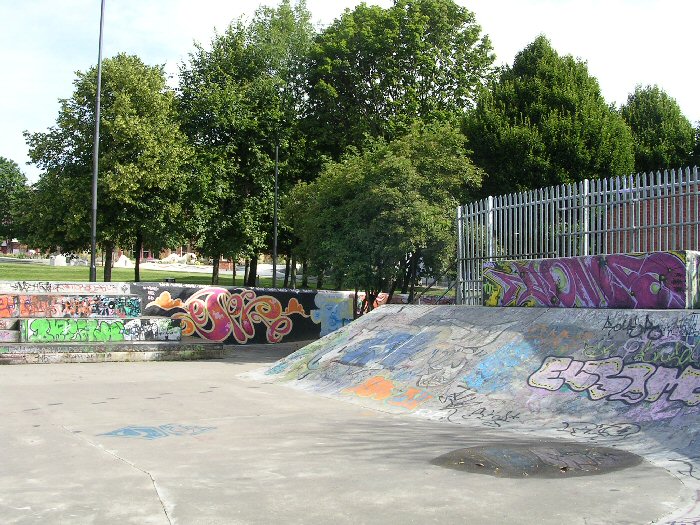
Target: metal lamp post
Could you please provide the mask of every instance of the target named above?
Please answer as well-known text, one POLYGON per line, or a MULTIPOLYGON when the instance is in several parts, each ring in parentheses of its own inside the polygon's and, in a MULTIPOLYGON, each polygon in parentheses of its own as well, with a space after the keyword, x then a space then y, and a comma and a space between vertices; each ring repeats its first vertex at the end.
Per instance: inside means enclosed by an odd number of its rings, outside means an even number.
POLYGON ((276 289, 277 271, 277 263, 278 219, 278 186, 279 164, 279 138, 278 136, 275 147, 275 161, 274 184, 274 194, 273 217, 273 257, 272 280, 272 287, 276 289))
POLYGON ((91 236, 90 282, 96 282, 97 278, 96 267, 96 240, 97 218, 97 192, 98 170, 99 146, 100 114, 101 87, 102 57, 103 30, 104 20, 105 0, 102 0, 101 5, 100 23, 98 53, 97 84, 95 122, 95 133, 94 138, 93 161, 92 194, 92 213, 91 236))

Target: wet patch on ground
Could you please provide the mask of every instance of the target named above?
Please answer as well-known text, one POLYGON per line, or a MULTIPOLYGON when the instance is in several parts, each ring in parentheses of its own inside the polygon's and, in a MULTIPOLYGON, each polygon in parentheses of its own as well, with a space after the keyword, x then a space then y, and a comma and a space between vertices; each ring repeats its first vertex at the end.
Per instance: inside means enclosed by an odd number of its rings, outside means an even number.
POLYGON ((639 465, 644 460, 640 456, 618 449, 587 444, 547 441, 527 444, 501 444, 485 445, 459 449, 440 456, 429 462, 434 465, 467 472, 485 474, 493 476, 513 478, 554 478, 598 475, 639 465))

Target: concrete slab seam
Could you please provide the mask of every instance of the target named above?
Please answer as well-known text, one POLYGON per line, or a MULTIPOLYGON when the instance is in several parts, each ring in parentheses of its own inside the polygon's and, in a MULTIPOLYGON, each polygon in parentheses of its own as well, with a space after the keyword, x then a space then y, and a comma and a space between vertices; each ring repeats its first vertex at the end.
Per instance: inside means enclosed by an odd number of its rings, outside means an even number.
POLYGON ((61 427, 72 436, 82 440, 91 446, 130 466, 134 469, 147 475, 151 481, 152 485, 160 503, 161 507, 169 525, 174 525, 168 513, 164 502, 162 498, 155 479, 154 478, 151 473, 139 467, 130 461, 109 450, 98 444, 95 444, 84 436, 77 435, 66 427, 62 425, 61 427))

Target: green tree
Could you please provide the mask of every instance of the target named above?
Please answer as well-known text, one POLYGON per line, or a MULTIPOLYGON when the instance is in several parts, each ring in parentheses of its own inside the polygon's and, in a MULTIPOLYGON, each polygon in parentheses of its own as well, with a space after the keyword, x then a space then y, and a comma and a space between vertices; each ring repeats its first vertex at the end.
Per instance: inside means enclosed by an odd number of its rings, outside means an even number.
POLYGON ((310 17, 303 1, 293 5, 285 0, 276 8, 261 7, 249 24, 238 21, 231 24, 223 34, 214 37, 208 50, 199 45, 180 70, 180 104, 183 126, 196 153, 193 170, 201 182, 191 196, 197 206, 199 223, 198 248, 215 261, 212 282, 218 282, 218 260, 223 254, 235 258, 248 256, 253 264, 248 285, 254 285, 256 256, 270 246, 272 226, 274 157, 275 148, 278 144, 283 155, 280 172, 285 181, 296 176, 289 167, 290 151, 298 151, 294 146, 300 137, 297 124, 303 101, 304 59, 313 34, 310 17))
POLYGON ((289 199, 290 210, 285 210, 285 216, 293 216, 295 232, 302 240, 300 246, 316 270, 342 276, 344 284, 364 290, 370 306, 380 291, 392 292, 407 279, 413 282, 420 276, 419 267, 427 274, 439 276, 454 263, 455 236, 454 227, 454 212, 458 202, 473 198, 481 181, 481 172, 472 165, 464 148, 465 137, 450 125, 425 125, 415 124, 406 136, 388 143, 382 139, 373 140, 363 151, 349 154, 340 161, 329 163, 318 179, 310 183, 298 184, 289 199))
MULTIPOLYGON (((98 240, 107 255, 104 272, 105 281, 111 280, 111 253, 116 246, 128 247, 143 243, 159 250, 181 237, 184 208, 180 199, 187 182, 180 168, 188 155, 185 139, 177 123, 173 93, 167 86, 162 66, 147 66, 136 56, 119 54, 103 61, 98 192, 98 240)), ((86 248, 90 244, 92 159, 95 127, 94 112, 96 97, 96 66, 85 72, 78 72, 72 97, 61 100, 56 125, 43 133, 25 133, 32 161, 44 171, 35 187, 36 217, 33 239, 45 237, 50 244, 70 249, 86 248)))
POLYGON ((393 6, 387 9, 361 4, 352 11, 348 10, 318 36, 310 52, 308 77, 309 101, 306 133, 321 152, 336 160, 351 146, 361 147, 367 135, 391 140, 406 133, 414 121, 441 122, 459 117, 471 106, 477 89, 490 73, 494 57, 488 37, 482 35, 473 13, 449 0, 396 0, 393 6))
POLYGON ((648 172, 668 168, 684 167, 692 161, 693 149, 695 145, 695 132, 689 120, 683 115, 679 106, 675 100, 657 86, 637 86, 634 93, 630 94, 625 105, 621 107, 620 112, 632 131, 634 139, 635 172, 648 172))
POLYGON ((0 239, 10 240, 13 238, 21 238, 24 233, 22 226, 22 213, 29 195, 26 177, 15 162, 9 159, 0 156, 0 201, 2 204, 2 209, 0 212, 0 239))
POLYGON ((569 56, 560 57, 544 36, 540 36, 516 56, 513 66, 505 68, 498 79, 480 94, 476 108, 465 120, 465 130, 475 163, 487 172, 482 195, 500 194, 614 175, 629 174, 634 167, 633 146, 631 132, 621 117, 603 100, 597 80, 589 74, 586 64, 569 56))

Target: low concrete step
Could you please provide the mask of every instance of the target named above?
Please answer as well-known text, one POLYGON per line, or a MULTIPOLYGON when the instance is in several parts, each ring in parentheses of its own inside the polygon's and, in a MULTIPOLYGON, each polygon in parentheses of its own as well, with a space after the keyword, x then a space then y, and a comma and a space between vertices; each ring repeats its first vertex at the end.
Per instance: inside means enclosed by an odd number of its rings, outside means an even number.
POLYGON ((82 346, 76 345, 70 350, 61 345, 63 351, 56 352, 57 345, 51 345, 40 350, 34 345, 32 351, 27 351, 24 344, 6 345, 0 346, 0 364, 48 364, 71 363, 172 361, 212 359, 220 359, 224 357, 223 344, 186 344, 169 342, 156 344, 150 343, 129 343, 128 345, 114 344, 82 346), (2 352, 9 349, 13 352, 2 352))
POLYGON ((0 330, 19 330, 18 326, 19 322, 17 318, 0 318, 0 330))
POLYGON ((97 343, 135 341, 180 341, 182 337, 182 332, 179 319, 156 317, 143 317, 135 319, 102 319, 98 318, 78 319, 69 318, 63 319, 50 318, 20 319, 19 323, 21 335, 21 341, 27 343, 67 343, 74 342, 87 343, 92 342, 97 343))
POLYGON ((123 341, 121 342, 74 342, 52 343, 30 343, 24 342, 0 344, 0 355, 22 353, 77 353, 106 352, 137 352, 158 351, 162 349, 171 349, 179 346, 186 347, 214 347, 218 345, 223 347, 223 344, 174 341, 163 342, 159 341, 123 341))
POLYGON ((20 338, 20 334, 19 330, 12 330, 0 329, 0 343, 19 342, 20 338))

